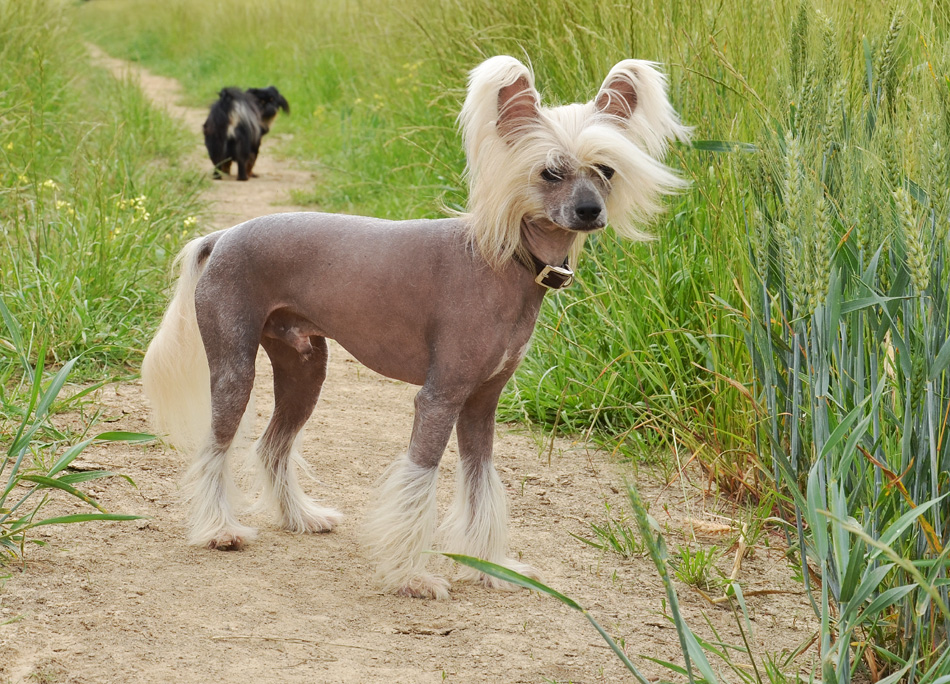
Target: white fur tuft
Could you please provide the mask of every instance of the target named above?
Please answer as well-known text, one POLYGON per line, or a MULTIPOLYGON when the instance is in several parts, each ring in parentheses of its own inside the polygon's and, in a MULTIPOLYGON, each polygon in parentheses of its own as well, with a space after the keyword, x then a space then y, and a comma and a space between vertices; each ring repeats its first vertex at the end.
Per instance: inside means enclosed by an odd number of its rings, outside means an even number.
POLYGON ((252 540, 256 537, 256 530, 242 525, 238 522, 230 502, 238 499, 239 495, 232 479, 228 465, 228 454, 209 446, 201 451, 186 474, 183 492, 191 504, 190 527, 188 539, 190 544, 212 548, 241 548, 245 542, 252 540))
POLYGON ((208 439, 211 418, 210 373, 195 314, 195 291, 201 272, 198 257, 204 237, 190 241, 177 257, 175 263, 181 270, 175 292, 159 328, 146 353, 142 367, 142 380, 145 393, 153 408, 153 420, 158 431, 167 436, 169 442, 181 450, 195 453, 208 439))
POLYGON ((524 79, 537 103, 540 99, 534 87, 534 77, 529 68, 513 57, 505 56, 496 56, 485 61, 470 72, 467 95, 458 119, 463 135, 463 140, 470 172, 479 169, 482 155, 491 153, 493 147, 490 143, 496 138, 500 139, 495 128, 499 113, 499 90, 514 84, 520 79, 524 79))
POLYGON ((438 467, 423 467, 412 463, 405 454, 387 468, 376 495, 377 505, 368 515, 364 533, 364 541, 368 555, 376 564, 376 581, 384 591, 426 598, 448 599, 448 581, 425 571, 426 552, 430 550, 437 520, 436 495, 438 476, 438 467))
POLYGON ((601 96, 609 96, 616 82, 625 82, 631 85, 636 93, 637 98, 636 107, 626 124, 630 132, 630 136, 642 146, 646 152, 655 158, 662 158, 666 153, 670 142, 677 140, 688 143, 692 129, 681 124, 678 116, 668 99, 666 76, 657 69, 658 65, 651 61, 627 59, 615 65, 607 75, 595 101, 599 100, 601 96))
MULTIPOLYGON (((530 577, 539 578, 534 568, 506 557, 508 520, 505 490, 496 470, 490 462, 484 462, 476 466, 474 473, 460 462, 456 476, 457 488, 453 505, 439 531, 443 547, 447 552, 468 555, 507 567, 530 577)), ((467 580, 478 581, 490 588, 513 589, 515 586, 464 566, 460 570, 460 576, 467 580)))
POLYGON ((305 494, 298 481, 296 470, 300 469, 309 474, 309 469, 299 451, 299 434, 289 447, 273 446, 263 439, 258 440, 255 450, 258 456, 261 474, 260 485, 261 495, 260 502, 263 507, 274 507, 279 513, 282 527, 294 533, 314 533, 330 531, 343 520, 343 515, 338 510, 321 506, 305 494), (285 449, 287 453, 279 453, 285 449))

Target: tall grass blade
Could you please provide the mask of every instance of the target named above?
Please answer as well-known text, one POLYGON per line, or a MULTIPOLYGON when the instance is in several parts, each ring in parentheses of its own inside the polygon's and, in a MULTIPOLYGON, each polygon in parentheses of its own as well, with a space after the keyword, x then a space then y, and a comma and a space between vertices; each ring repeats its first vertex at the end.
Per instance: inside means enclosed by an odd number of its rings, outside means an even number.
POLYGON ((643 676, 623 651, 589 612, 572 599, 540 582, 504 567, 481 559, 459 554, 443 553, 443 555, 457 562, 499 579, 510 582, 519 586, 551 596, 569 607, 582 613, 598 632, 611 649, 641 684, 649 684, 649 680, 643 676))

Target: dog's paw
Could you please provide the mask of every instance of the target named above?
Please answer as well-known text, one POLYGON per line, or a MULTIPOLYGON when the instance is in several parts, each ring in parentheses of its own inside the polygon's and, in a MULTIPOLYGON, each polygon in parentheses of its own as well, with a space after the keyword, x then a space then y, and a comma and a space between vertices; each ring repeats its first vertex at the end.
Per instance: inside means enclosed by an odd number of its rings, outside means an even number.
POLYGON ((343 514, 335 509, 322 507, 312 503, 302 507, 291 515, 285 515, 282 524, 283 528, 294 533, 322 533, 331 531, 335 526, 339 525, 343 518, 343 514))
POLYGON ((441 600, 447 600, 449 597, 449 589, 450 585, 448 581, 441 577, 427 573, 423 573, 415 576, 409 580, 407 584, 395 592, 398 595, 416 598, 421 598, 441 600))
POLYGON ((223 531, 215 536, 206 543, 206 547, 213 550, 232 551, 238 551, 242 550, 246 543, 252 540, 256 535, 255 531, 250 528, 245 528, 249 531, 244 533, 235 531, 227 532, 223 531))
POLYGON ((541 581, 541 575, 539 571, 531 565, 511 559, 505 559, 498 564, 536 581, 541 581))
POLYGON ((213 550, 232 551, 242 550, 245 545, 256 538, 257 532, 255 528, 239 525, 224 527, 207 534, 198 534, 194 531, 191 538, 191 543, 213 550))
MULTIPOLYGON (((474 581, 489 589, 507 591, 514 591, 520 589, 520 586, 487 574, 475 571, 466 578, 474 581)), ((541 575, 533 566, 510 559, 501 559, 495 563, 529 578, 537 581, 541 581, 541 575)))

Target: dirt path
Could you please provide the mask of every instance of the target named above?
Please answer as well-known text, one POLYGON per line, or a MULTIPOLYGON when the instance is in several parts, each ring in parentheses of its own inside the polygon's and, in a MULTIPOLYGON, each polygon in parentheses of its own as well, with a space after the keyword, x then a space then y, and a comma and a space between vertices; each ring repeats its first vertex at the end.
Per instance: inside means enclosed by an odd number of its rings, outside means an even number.
MULTIPOLYGON (((16 569, 0 592, 0 682, 171 682, 190 684, 213 682, 401 683, 442 682, 610 682, 632 680, 582 616, 550 599, 524 591, 494 592, 457 582, 450 601, 421 601, 380 594, 369 581, 370 571, 358 543, 358 531, 375 479, 408 442, 415 388, 374 375, 337 347, 332 350, 330 376, 318 409, 304 433, 303 450, 317 478, 305 484, 321 501, 347 513, 344 523, 330 535, 298 536, 279 530, 267 514, 245 517, 260 530, 258 540, 241 553, 213 552, 186 546, 178 483, 186 465, 181 455, 158 445, 90 447, 79 465, 130 474, 137 489, 119 479, 95 485, 94 493, 109 510, 149 516, 144 521, 43 528, 47 547, 30 550, 26 567, 16 569)), ((549 584, 581 602, 632 654, 679 660, 677 634, 663 615, 663 594, 654 569, 646 558, 623 560, 580 543, 570 533, 591 537, 590 523, 604 524, 605 501, 621 511, 620 476, 607 455, 565 440, 556 440, 550 453, 528 434, 499 426, 495 454, 511 507, 511 550, 541 570, 549 584)), ((289 189, 311 183, 310 175, 273 156, 277 132, 265 139, 256 179, 244 183, 228 180, 212 184, 209 231, 261 214, 290 210, 289 189)), ((774 653, 797 646, 816 626, 802 595, 776 594, 750 598, 756 651, 774 653)), ((721 521, 695 488, 663 490, 656 482, 639 482, 660 523, 669 526, 669 545, 684 544, 687 518, 721 521)), ((96 61, 119 75, 130 71, 157 105, 166 108, 196 134, 193 163, 211 171, 197 134, 206 112, 177 105, 178 84, 97 53, 96 61)), ((108 387, 99 398, 113 429, 147 431, 148 413, 138 383, 108 387)), ((741 568, 747 594, 758 589, 798 591, 787 579, 780 547, 760 543, 741 568)), ((695 591, 681 586, 683 609, 695 627, 703 628, 702 610, 708 611, 726 643, 741 643, 730 613, 706 605, 695 591)), ((457 452, 453 440, 443 464, 440 506, 450 501, 457 452)), ((257 400, 260 427, 271 408, 266 365, 259 365, 257 400)), ((642 670, 656 677, 663 669, 641 660, 642 670)))

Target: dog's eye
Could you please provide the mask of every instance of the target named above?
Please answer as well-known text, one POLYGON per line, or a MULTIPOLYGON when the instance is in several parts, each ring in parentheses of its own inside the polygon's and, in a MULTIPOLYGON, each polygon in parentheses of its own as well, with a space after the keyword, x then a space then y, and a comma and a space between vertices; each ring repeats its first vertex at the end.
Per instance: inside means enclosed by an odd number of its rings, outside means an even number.
POLYGON ((615 174, 615 170, 609 166, 603 165, 598 165, 595 167, 604 178, 604 179, 609 181, 615 174))
POLYGON ((562 171, 555 169, 550 168, 546 168, 541 171, 541 176, 545 181, 552 182, 559 182, 564 179, 564 175, 562 171))

